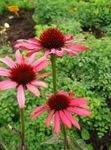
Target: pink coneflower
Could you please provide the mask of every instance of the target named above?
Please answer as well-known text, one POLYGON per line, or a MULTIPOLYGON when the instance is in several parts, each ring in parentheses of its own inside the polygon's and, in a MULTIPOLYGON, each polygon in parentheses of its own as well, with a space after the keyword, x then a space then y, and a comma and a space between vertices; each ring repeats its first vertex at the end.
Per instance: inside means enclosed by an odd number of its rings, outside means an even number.
POLYGON ((80 126, 76 120, 73 116, 72 114, 76 114, 82 116, 89 116, 90 114, 88 110, 89 110, 89 107, 85 104, 88 102, 87 99, 83 98, 73 98, 74 95, 69 93, 65 93, 64 91, 59 91, 57 94, 53 95, 51 95, 46 104, 43 105, 36 108, 31 114, 31 118, 33 119, 37 118, 40 114, 47 110, 49 110, 49 113, 46 121, 46 125, 47 129, 49 127, 53 116, 54 116, 54 131, 57 135, 59 133, 60 129, 60 122, 63 121, 61 122, 70 129, 73 124, 76 128, 80 129, 80 126))
POLYGON ((17 87, 17 97, 18 103, 20 108, 24 108, 25 103, 25 99, 24 88, 26 88, 31 92, 37 96, 41 95, 40 94, 39 90, 35 87, 38 86, 40 86, 46 88, 47 86, 48 85, 44 82, 37 80, 40 78, 42 78, 48 75, 47 73, 39 74, 37 73, 46 67, 49 63, 49 61, 44 57, 42 57, 33 63, 35 56, 35 54, 31 55, 28 59, 28 62, 26 62, 24 56, 18 51, 17 50, 15 54, 17 63, 17 64, 10 58, 9 57, 1 58, 0 57, 0 61, 4 63, 10 67, 10 69, 5 69, 7 68, 0 67, 0 76, 4 76, 8 77, 8 79, 3 81, 0 81, 0 90, 3 90, 11 88, 17 87))
POLYGON ((74 41, 73 36, 72 34, 64 35, 61 31, 60 29, 56 28, 48 28, 48 29, 44 31, 41 35, 39 39, 35 38, 29 39, 27 40, 23 39, 17 40, 17 45, 16 43, 15 48, 25 49, 31 51, 28 54, 29 56, 33 53, 43 50, 44 50, 44 55, 47 56, 50 54, 54 54, 59 57, 63 57, 64 53, 65 52, 66 52, 70 55, 72 56, 76 56, 77 54, 77 52, 87 50, 88 48, 84 46, 78 44, 74 44, 74 43, 79 42, 84 40, 84 38, 79 39, 75 40, 74 41))

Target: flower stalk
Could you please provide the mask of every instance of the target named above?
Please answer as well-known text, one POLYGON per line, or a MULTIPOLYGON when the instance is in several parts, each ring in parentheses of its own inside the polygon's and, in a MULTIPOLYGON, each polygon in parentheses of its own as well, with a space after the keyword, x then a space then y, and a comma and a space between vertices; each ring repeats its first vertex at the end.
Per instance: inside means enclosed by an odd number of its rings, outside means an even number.
POLYGON ((20 110, 20 116, 21 130, 21 150, 25 150, 25 128, 24 115, 24 108, 23 108, 21 109, 20 110))
POLYGON ((51 59, 52 67, 52 71, 53 85, 53 89, 55 95, 57 91, 56 86, 56 56, 55 55, 51 55, 51 59))
POLYGON ((62 130, 64 137, 64 150, 70 150, 69 147, 67 136, 65 127, 63 123, 61 121, 62 130))

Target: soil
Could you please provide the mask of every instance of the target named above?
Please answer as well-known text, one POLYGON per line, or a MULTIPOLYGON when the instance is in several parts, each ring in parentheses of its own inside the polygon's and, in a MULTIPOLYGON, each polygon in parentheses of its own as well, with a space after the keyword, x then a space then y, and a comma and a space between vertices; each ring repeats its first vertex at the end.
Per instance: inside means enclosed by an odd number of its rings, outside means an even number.
MULTIPOLYGON (((9 12, 5 12, 1 17, 0 15, 0 27, 3 29, 5 23, 8 23, 10 27, 6 29, 6 32, 3 32, 2 36, 3 40, 5 38, 6 43, 10 43, 8 44, 13 48, 14 45, 16 40, 19 39, 27 39, 35 36, 35 33, 34 29, 35 23, 32 19, 32 17, 33 11, 30 11, 22 10, 19 12, 19 16, 17 16, 13 13, 9 12), (3 35, 5 36, 3 39, 3 35)), ((1 47, 2 45, 2 43, 0 43, 1 47)))
POLYGON ((92 34, 97 38, 101 38, 106 35, 105 34, 105 33, 101 31, 102 30, 95 28, 97 27, 92 26, 94 27, 84 27, 82 28, 83 32, 88 32, 92 34))

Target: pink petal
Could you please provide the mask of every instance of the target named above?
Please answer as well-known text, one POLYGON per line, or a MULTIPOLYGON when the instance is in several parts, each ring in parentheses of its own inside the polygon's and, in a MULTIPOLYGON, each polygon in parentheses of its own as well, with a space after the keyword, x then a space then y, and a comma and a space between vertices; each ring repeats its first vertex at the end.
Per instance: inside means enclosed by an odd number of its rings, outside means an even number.
POLYGON ((46 127, 48 128, 50 125, 52 118, 52 117, 54 113, 53 109, 52 112, 51 110, 46 120, 46 127))
POLYGON ((48 107, 47 106, 47 104, 44 104, 38 107, 32 112, 31 113, 32 116, 37 113, 44 108, 48 107))
POLYGON ((40 93, 38 89, 34 86, 30 84, 27 84, 26 86, 30 92, 31 92, 38 97, 40 96, 40 93))
POLYGON ((40 40, 36 38, 31 38, 27 40, 27 41, 36 45, 40 45, 40 40))
POLYGON ((71 107, 67 108, 67 110, 72 112, 81 116, 89 116, 90 115, 89 111, 88 111, 84 109, 78 108, 74 108, 71 107))
POLYGON ((47 60, 47 58, 43 56, 44 57, 39 58, 36 62, 34 62, 33 66, 35 67, 39 65, 47 60))
MULTIPOLYGON (((47 67, 50 61, 46 59, 44 61, 43 59, 40 63, 36 62, 34 65, 34 71, 37 72, 38 72, 42 70, 46 67, 47 67)), ((39 60, 38 59, 38 61, 39 61, 39 60)))
POLYGON ((49 54, 49 50, 45 50, 44 55, 46 58, 49 54))
POLYGON ((71 45, 66 47, 75 51, 81 51, 88 50, 88 47, 87 47, 80 45, 71 45))
POLYGON ((33 50, 27 53, 27 57, 29 57, 33 54, 38 52, 40 50, 33 50))
POLYGON ((56 49, 52 48, 49 53, 51 54, 55 54, 56 53, 56 49))
POLYGON ((28 64, 32 64, 34 60, 36 57, 37 53, 34 53, 29 57, 28 64))
POLYGON ((12 59, 8 57, 4 57, 6 58, 0 58, 0 61, 6 64, 11 68, 15 67, 16 65, 12 59))
POLYGON ((0 66, 0 71, 9 72, 9 70, 5 68, 1 67, 0 66))
POLYGON ((9 71, 0 71, 0 76, 8 76, 6 77, 10 76, 10 75, 9 71))
POLYGON ((66 110, 64 110, 64 112, 67 117, 71 122, 74 126, 80 130, 80 126, 74 117, 66 110))
POLYGON ((0 90, 3 90, 16 87, 17 85, 17 83, 13 81, 9 80, 4 80, 6 81, 1 81, 0 84, 0 90))
POLYGON ((39 48, 41 47, 30 42, 27 41, 29 40, 25 40, 22 42, 17 43, 14 47, 20 49, 33 50, 41 49, 39 48))
POLYGON ((65 125, 69 128, 71 128, 71 123, 64 113, 63 111, 59 111, 60 117, 64 125, 65 125))
POLYGON ((60 129, 60 119, 58 111, 56 111, 54 115, 54 131, 57 135, 59 133, 60 129))
POLYGON ((84 104, 81 104, 78 106, 84 109, 89 110, 91 109, 86 105, 84 104))
POLYGON ((65 39, 66 41, 72 39, 73 35, 74 34, 67 34, 66 36, 65 34, 65 39))
POLYGON ((40 86, 46 88, 49 86, 45 83, 46 82, 40 81, 35 80, 30 83, 35 86, 40 86))
POLYGON ((71 39, 73 40, 67 40, 66 43, 71 43, 84 41, 85 39, 86 38, 81 38, 79 39, 75 39, 77 40, 71 39))
POLYGON ((48 109, 46 108, 44 108, 32 116, 31 117, 32 120, 36 118, 42 113, 48 109))
POLYGON ((48 73, 42 73, 44 74, 40 74, 36 76, 37 79, 46 77, 50 74, 48 73))
POLYGON ((64 50, 62 49, 60 50, 56 50, 56 55, 59 57, 63 57, 64 55, 64 50))
POLYGON ((83 98, 75 98, 75 99, 71 101, 69 105, 72 106, 79 106, 81 104, 85 104, 89 101, 87 99, 83 98))
POLYGON ((67 52, 70 56, 77 56, 77 53, 71 50, 66 48, 62 48, 63 50, 67 52))
POLYGON ((21 54, 19 50, 17 50, 15 54, 16 55, 16 59, 19 65, 20 64, 25 63, 25 59, 23 55, 21 54))
POLYGON ((19 85, 17 89, 17 98, 19 106, 21 109, 24 108, 25 102, 25 97, 24 90, 22 85, 19 85))

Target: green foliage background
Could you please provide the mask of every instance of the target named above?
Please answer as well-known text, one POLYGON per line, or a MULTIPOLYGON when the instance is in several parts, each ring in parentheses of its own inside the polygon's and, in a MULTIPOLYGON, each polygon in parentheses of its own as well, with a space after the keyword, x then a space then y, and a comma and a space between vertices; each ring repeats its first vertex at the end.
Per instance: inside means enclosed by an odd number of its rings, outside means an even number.
MULTIPOLYGON (((34 9, 33 19, 37 24, 35 27, 35 33, 38 38, 42 31, 50 26, 56 26, 60 28, 65 34, 69 33, 73 33, 75 36, 75 38, 83 37, 87 37, 87 40, 83 44, 88 46, 90 50, 80 53, 78 57, 71 57, 66 55, 62 58, 57 59, 57 82, 58 90, 64 90, 68 92, 73 92, 78 97, 86 97, 89 101, 89 105, 91 109, 91 117, 76 117, 80 123, 81 127, 81 131, 77 131, 74 127, 70 130, 67 131, 69 136, 75 141, 78 139, 82 139, 86 142, 85 145, 85 150, 92 150, 93 148, 92 143, 86 144, 90 138, 92 132, 96 132, 99 140, 107 134, 111 132, 111 109, 109 104, 111 104, 111 38, 111 24, 110 26, 111 18, 111 2, 108 0, 55 0, 57 1, 49 0, 43 0, 45 1, 37 0, 24 0, 20 1, 6 0, 0 0, 0 12, 1 16, 6 10, 9 5, 17 5, 22 9, 26 9, 30 10, 34 9), (83 28, 91 28, 93 27, 105 33, 102 38, 98 39, 90 33, 83 31, 83 28)), ((41 89, 41 97, 37 98, 28 92, 26 92, 26 98, 27 96, 25 112, 26 130, 26 142, 28 146, 29 150, 41 149, 48 150, 59 150, 63 149, 62 142, 52 138, 53 121, 50 128, 46 130, 45 122, 47 115, 47 113, 42 114, 39 118, 34 121, 30 121, 30 113, 33 109, 42 104, 46 102, 47 98, 44 94, 52 93, 52 77, 50 76, 43 80, 49 84, 49 89, 41 89)), ((8 124, 19 130, 20 130, 19 119, 20 121, 19 110, 18 105, 16 99, 16 90, 8 90, 0 92, 0 142, 5 148, 5 150, 16 150, 20 143, 19 137, 8 129, 8 124)), ((14 56, 11 49, 7 45, 0 50, 0 57, 5 57, 5 50, 8 55, 14 58, 14 56)), ((51 64, 46 70, 47 72, 51 72, 51 64)), ((61 138, 64 135, 60 134, 61 138)), ((42 53, 39 55, 43 55, 42 53)))

